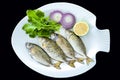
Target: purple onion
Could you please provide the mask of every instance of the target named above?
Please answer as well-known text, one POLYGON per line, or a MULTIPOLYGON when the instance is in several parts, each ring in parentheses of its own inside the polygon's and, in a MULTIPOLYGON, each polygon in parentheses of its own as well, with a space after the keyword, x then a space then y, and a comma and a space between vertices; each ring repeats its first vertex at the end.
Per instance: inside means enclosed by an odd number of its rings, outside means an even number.
POLYGON ((65 15, 64 13, 60 22, 65 29, 71 29, 74 25, 76 21, 75 16, 73 14, 69 13, 65 13, 65 15))
POLYGON ((61 22, 62 17, 63 13, 61 11, 57 10, 56 10, 50 13, 50 19, 51 19, 57 22, 61 22))

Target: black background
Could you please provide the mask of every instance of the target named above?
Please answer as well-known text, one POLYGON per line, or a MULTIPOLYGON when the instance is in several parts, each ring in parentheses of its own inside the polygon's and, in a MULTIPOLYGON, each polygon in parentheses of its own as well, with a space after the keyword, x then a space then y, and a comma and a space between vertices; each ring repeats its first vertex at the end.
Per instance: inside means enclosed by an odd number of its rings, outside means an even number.
POLYGON ((117 0, 111 0, 113 1, 107 0, 47 0, 49 1, 41 0, 5 0, 0 2, 1 3, 0 8, 0 24, 1 22, 0 30, 1 40, 1 45, 0 50, 2 51, 0 57, 0 73, 1 73, 0 77, 3 77, 3 80, 6 80, 7 78, 13 80, 23 80, 27 79, 34 80, 41 80, 52 79, 54 78, 47 77, 36 72, 27 67, 24 63, 20 61, 20 60, 16 55, 12 48, 11 42, 11 38, 12 32, 15 27, 20 20, 25 16, 26 16, 26 10, 29 9, 35 9, 46 4, 54 2, 69 2, 74 3, 83 7, 95 14, 97 17, 97 19, 96 24, 99 29, 109 29, 110 31, 110 36, 111 40, 110 51, 109 53, 101 52, 98 53, 96 57, 97 57, 97 63, 92 69, 85 73, 84 74, 69 78, 67 79, 73 79, 86 80, 90 79, 91 80, 96 80, 100 79, 103 80, 111 78, 116 79, 118 79, 117 72, 119 72, 120 69, 118 67, 120 62, 119 57, 120 56, 115 56, 120 53, 119 50, 119 41, 118 43, 119 37, 119 31, 120 33, 119 26, 119 19, 118 15, 120 10, 118 6, 119 6, 117 0), (115 35, 112 34, 115 33, 115 35), (116 38, 114 37, 117 36, 116 38))

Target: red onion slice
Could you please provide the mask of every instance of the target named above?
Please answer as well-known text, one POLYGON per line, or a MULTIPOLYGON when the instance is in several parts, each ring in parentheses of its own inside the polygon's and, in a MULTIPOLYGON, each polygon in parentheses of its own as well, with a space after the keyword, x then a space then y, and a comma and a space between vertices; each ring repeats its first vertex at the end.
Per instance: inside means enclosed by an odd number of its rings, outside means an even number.
POLYGON ((62 25, 65 29, 71 29, 74 25, 76 21, 75 16, 73 14, 69 13, 65 13, 62 17, 61 23, 62 25))
POLYGON ((50 13, 50 19, 51 19, 57 22, 60 22, 62 18, 63 13, 61 11, 57 10, 56 10, 50 13))

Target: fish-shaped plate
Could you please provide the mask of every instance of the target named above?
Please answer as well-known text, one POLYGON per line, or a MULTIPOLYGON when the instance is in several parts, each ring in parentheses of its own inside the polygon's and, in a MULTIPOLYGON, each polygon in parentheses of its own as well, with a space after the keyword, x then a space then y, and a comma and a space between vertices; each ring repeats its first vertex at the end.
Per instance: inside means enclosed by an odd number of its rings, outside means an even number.
POLYGON ((25 44, 26 42, 30 42, 34 43, 39 44, 38 40, 35 38, 31 38, 22 30, 22 26, 26 23, 28 18, 27 16, 22 19, 16 26, 13 32, 11 39, 11 43, 14 50, 19 59, 26 65, 33 70, 37 72, 46 76, 58 78, 64 78, 76 76, 82 74, 86 72, 95 66, 96 62, 96 55, 98 51, 100 51, 109 52, 110 46, 110 33, 108 29, 101 30, 96 27, 96 16, 89 11, 78 5, 70 3, 64 2, 59 2, 55 3, 51 3, 43 6, 37 9, 43 10, 42 11, 48 16, 49 15, 51 11, 56 10, 60 10, 64 12, 69 12, 76 16, 76 21, 86 21, 89 25, 90 29, 87 35, 81 37, 86 47, 87 55, 95 61, 93 63, 92 61, 89 65, 85 64, 81 64, 77 62, 75 62, 75 68, 73 68, 69 66, 66 64, 61 64, 61 70, 58 70, 53 67, 47 67, 43 65, 40 64, 31 58, 31 57, 28 53, 27 48, 26 50, 25 44))

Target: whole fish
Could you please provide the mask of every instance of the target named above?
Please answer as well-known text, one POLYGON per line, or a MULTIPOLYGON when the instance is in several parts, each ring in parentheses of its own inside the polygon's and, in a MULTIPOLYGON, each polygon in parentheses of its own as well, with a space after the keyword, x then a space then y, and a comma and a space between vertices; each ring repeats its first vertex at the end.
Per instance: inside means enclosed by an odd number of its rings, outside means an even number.
POLYGON ((28 49, 32 58, 36 61, 43 65, 48 66, 53 66, 57 69, 61 69, 60 68, 58 64, 57 62, 56 66, 53 65, 51 61, 51 59, 45 51, 39 46, 33 43, 26 42, 26 44, 25 44, 27 49, 28 49))
POLYGON ((46 66, 50 66, 52 63, 51 62, 51 58, 47 55, 45 51, 37 45, 36 44, 27 42, 25 45, 26 45, 26 47, 29 51, 32 58, 38 62, 46 66))
POLYGON ((86 63, 88 64, 93 61, 92 59, 87 56, 86 52, 86 48, 83 42, 80 37, 76 36, 72 31, 67 30, 65 31, 66 37, 66 38, 69 42, 73 48, 76 52, 83 56, 83 58, 86 58, 86 63))
POLYGON ((69 62, 69 61, 66 60, 66 56, 62 50, 56 43, 56 42, 48 38, 43 37, 39 37, 38 39, 40 43, 40 46, 47 52, 49 56, 57 61, 61 62, 65 62, 66 63, 72 67, 74 67, 74 63, 73 65, 74 61, 69 62))
POLYGON ((51 40, 52 38, 55 42, 56 40, 57 45, 61 48, 67 57, 78 61, 81 63, 83 63, 83 60, 85 59, 81 58, 76 58, 75 56, 75 52, 71 45, 63 36, 59 34, 53 33, 51 36, 51 40))

